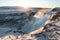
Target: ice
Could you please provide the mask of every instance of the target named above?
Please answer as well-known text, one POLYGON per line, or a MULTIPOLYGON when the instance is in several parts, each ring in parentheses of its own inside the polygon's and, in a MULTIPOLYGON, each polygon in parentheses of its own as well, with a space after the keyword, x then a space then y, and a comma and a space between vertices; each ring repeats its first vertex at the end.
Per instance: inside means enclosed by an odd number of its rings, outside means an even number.
MULTIPOLYGON (((45 25, 45 21, 46 21, 51 18, 53 17, 51 16, 53 16, 58 12, 56 11, 49 11, 45 13, 49 13, 44 16, 40 17, 41 14, 38 14, 39 16, 38 15, 39 18, 36 17, 36 19, 33 15, 33 18, 32 16, 30 20, 28 16, 30 15, 28 13, 30 12, 25 11, 27 14, 20 15, 21 12, 18 12, 17 14, 19 13, 19 15, 17 15, 14 14, 16 12, 13 12, 11 13, 11 10, 10 12, 11 14, 14 13, 12 14, 14 15, 10 15, 9 13, 8 15, 9 11, 10 10, 8 10, 7 14, 0 14, 0 40, 60 40, 60 18, 54 22, 53 23, 49 23, 53 25, 45 25), (33 34, 34 30, 37 30, 42 27, 46 27, 45 26, 47 27, 48 26, 48 29, 40 33, 37 32, 38 34, 30 36, 28 33, 30 33, 32 31, 33 34)), ((4 13, 3 10, 2 12, 4 13)), ((6 9, 5 11, 7 11, 6 9)), ((13 11, 14 11, 14 10, 13 9, 13 11)), ((17 11, 17 10, 16 9, 16 11, 17 11)), ((36 15, 37 15, 37 14, 36 14, 36 15)))

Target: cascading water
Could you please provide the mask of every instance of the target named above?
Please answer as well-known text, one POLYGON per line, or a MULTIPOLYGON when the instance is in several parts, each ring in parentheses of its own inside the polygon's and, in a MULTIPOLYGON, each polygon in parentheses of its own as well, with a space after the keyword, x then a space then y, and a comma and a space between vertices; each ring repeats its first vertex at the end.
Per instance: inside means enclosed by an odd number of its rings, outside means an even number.
POLYGON ((40 18, 35 18, 33 17, 28 23, 26 22, 22 29, 23 32, 29 33, 39 29, 40 28, 45 26, 46 25, 45 22, 49 19, 52 14, 53 13, 50 14, 48 13, 46 14, 40 18))

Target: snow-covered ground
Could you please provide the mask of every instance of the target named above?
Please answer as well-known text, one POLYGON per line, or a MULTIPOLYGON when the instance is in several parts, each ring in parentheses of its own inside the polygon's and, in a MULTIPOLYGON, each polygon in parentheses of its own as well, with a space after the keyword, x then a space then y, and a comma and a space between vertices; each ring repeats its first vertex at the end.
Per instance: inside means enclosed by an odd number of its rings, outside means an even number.
MULTIPOLYGON (((45 26, 44 21, 45 22, 46 21, 52 16, 55 15, 55 12, 49 11, 51 12, 46 12, 49 14, 44 16, 40 19, 42 20, 40 20, 39 16, 40 17, 39 11, 38 13, 39 17, 38 18, 33 18, 32 16, 32 18, 28 19, 30 18, 28 16, 24 14, 25 15, 15 16, 17 15, 14 16, 1 16, 0 19, 0 40, 60 40, 60 17, 59 20, 53 23, 50 23, 53 25, 46 25, 46 27, 47 27, 49 28, 45 31, 41 33, 35 35, 29 36, 29 34, 26 34, 34 30, 36 30, 40 28, 39 26, 45 26), (53 12, 53 15, 52 14, 53 12), (2 17, 2 20, 1 18, 2 17), (55 25, 54 26, 54 24, 55 24, 55 25)), ((36 17, 37 14, 34 16, 35 17, 36 17)))

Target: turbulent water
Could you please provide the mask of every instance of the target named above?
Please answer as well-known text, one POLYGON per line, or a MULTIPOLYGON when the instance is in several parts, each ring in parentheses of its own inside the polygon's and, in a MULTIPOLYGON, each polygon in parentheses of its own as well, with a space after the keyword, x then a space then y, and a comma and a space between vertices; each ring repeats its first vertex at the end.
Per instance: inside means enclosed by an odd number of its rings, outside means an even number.
POLYGON ((46 15, 40 18, 33 18, 33 19, 31 19, 32 20, 25 24, 22 30, 24 30, 24 32, 27 32, 28 33, 38 29, 45 26, 45 22, 49 19, 49 15, 46 15), (29 24, 27 25, 27 24, 29 24), (28 27, 27 27, 28 26, 28 27), (27 28, 27 29, 26 28, 27 28))
MULTIPOLYGON (((28 15, 30 14, 27 15, 28 11, 23 11, 15 9, 17 10, 13 10, 9 9, 10 10, 0 10, 0 36, 1 40, 3 39, 5 40, 9 40, 9 36, 11 39, 12 40, 14 37, 14 40, 16 39, 17 40, 18 39, 21 40, 21 38, 25 40, 28 40, 26 39, 22 36, 22 35, 30 32, 38 29, 41 27, 44 27, 45 25, 45 21, 47 21, 50 17, 51 19, 51 16, 55 15, 55 13, 50 11, 51 12, 46 12, 49 13, 44 16, 40 18, 29 17, 28 15), (20 14, 24 12, 26 14, 20 14), (16 13, 17 13, 17 14, 16 15, 16 13), (19 38, 17 38, 17 37, 18 37, 19 38), (5 38, 6 39, 4 39, 4 38, 5 38)), ((45 32, 40 33, 42 34, 38 34, 30 38, 32 40, 48 40, 53 39, 51 40, 55 39, 59 40, 60 36, 60 27, 54 26, 50 26, 48 30, 45 32), (58 38, 57 39, 57 37, 58 37, 58 38)), ((60 22, 60 21, 57 21, 58 22, 54 24, 56 24, 56 25, 60 24, 60 23, 57 23, 60 22)), ((53 24, 53 23, 52 22, 52 24, 53 24)))

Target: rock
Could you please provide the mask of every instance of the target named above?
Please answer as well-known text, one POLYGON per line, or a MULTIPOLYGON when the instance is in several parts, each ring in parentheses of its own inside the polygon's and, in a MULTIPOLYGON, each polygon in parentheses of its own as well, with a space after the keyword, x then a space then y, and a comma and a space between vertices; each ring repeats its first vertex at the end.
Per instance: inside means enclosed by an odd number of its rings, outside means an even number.
POLYGON ((55 32, 59 35, 60 35, 60 31, 55 32))
MULTIPOLYGON (((35 11, 35 10, 32 10, 32 13, 36 13, 37 12, 37 14, 31 14, 32 16, 29 16, 29 12, 25 12, 23 13, 23 12, 20 12, 20 11, 17 13, 15 11, 12 13, 10 11, 6 11, 6 13, 9 13, 9 14, 0 14, 0 35, 1 37, 0 37, 0 40, 60 40, 60 22, 59 21, 60 21, 60 18, 59 18, 59 20, 57 20, 58 21, 50 24, 55 24, 55 25, 49 25, 48 28, 46 31, 43 31, 40 33, 40 31, 44 29, 45 30, 44 28, 45 24, 47 24, 50 23, 50 21, 47 21, 48 19, 55 18, 55 19, 51 19, 54 20, 59 17, 58 16, 60 17, 60 12, 59 15, 58 14, 56 15, 55 14, 59 11, 60 11, 60 10, 59 10, 60 8, 56 9, 55 8, 51 11, 47 12, 47 10, 43 8, 42 10, 40 9, 39 12, 35 11), (31 36, 31 35, 29 35, 30 32, 31 34, 36 34, 36 35, 33 35, 31 36), (21 15, 20 13, 22 13, 21 15), (1 23, 3 24, 1 25, 1 23), (21 30, 20 32, 19 30, 21 30), (37 31, 35 31, 36 29, 37 31), (13 35, 11 35, 12 33, 13 35), (40 14, 43 13, 43 14, 40 14), (30 20, 29 17, 30 17, 30 20), (25 34, 28 33, 28 34, 25 34), (32 17, 32 16, 34 16, 32 17), (40 30, 40 29, 42 29, 40 30), (54 12, 53 11, 54 11, 54 12), (56 11, 57 11, 57 12, 56 11), (47 13, 47 14, 46 13, 47 13), (46 14, 46 15, 45 14, 46 14), (55 15, 55 16, 54 15, 55 15), (58 16, 57 15, 58 15, 58 16), (53 16, 54 16, 54 17, 53 16), (57 17, 56 17, 57 16, 57 17), (47 21, 47 22, 46 21, 47 21), (45 22, 46 22, 46 23, 45 22), (41 26, 42 26, 42 27, 41 26), (58 27, 59 26, 59 27, 58 27), (23 35, 22 35, 23 34, 23 35), (14 36, 15 35, 15 36, 14 36)), ((14 9, 15 10, 15 9, 14 9)), ((3 11, 2 11, 3 12, 3 11)), ((4 12, 5 13, 5 12, 4 12)))
POLYGON ((19 35, 16 39, 18 40, 22 40, 21 34, 20 37, 19 35))
POLYGON ((60 27, 60 22, 58 22, 56 23, 54 24, 60 27))
POLYGON ((11 40, 15 40, 17 38, 15 36, 11 35, 9 35, 9 37, 11 40))
POLYGON ((0 40, 2 40, 2 38, 0 38, 0 40))
POLYGON ((5 40, 9 39, 9 36, 6 36, 1 39, 5 40))

